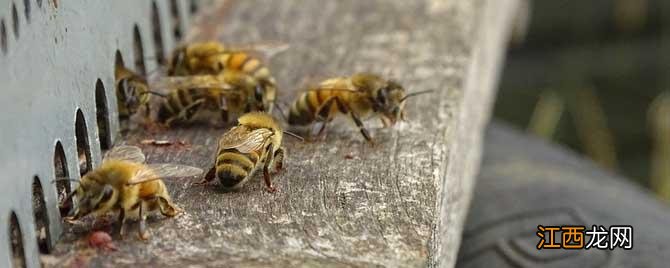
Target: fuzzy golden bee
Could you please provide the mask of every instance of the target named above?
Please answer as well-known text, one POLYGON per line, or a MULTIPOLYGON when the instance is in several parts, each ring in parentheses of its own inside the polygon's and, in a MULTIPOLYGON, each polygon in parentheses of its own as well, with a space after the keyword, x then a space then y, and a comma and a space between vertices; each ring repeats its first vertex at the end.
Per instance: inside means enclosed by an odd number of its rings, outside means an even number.
POLYGON ((268 114, 260 112, 251 112, 238 118, 239 124, 228 131, 219 140, 214 165, 199 184, 207 183, 217 178, 224 189, 229 190, 240 189, 257 170, 262 168, 264 181, 268 191, 275 193, 276 189, 272 184, 270 169, 273 165, 276 171, 282 170, 285 151, 282 145, 283 133, 302 139, 289 132, 283 131, 276 120, 268 114))
POLYGON ((149 115, 149 108, 150 94, 151 94, 147 80, 143 77, 121 65, 116 64, 115 73, 115 82, 119 116, 123 119, 127 119, 138 111, 143 106, 144 106, 147 118, 149 115))
POLYGON ((146 218, 148 213, 157 210, 164 216, 172 217, 178 214, 181 210, 172 203, 170 196, 162 178, 173 177, 188 177, 200 175, 203 171, 198 168, 173 164, 144 164, 145 157, 140 148, 133 146, 119 146, 113 148, 105 154, 104 160, 101 166, 84 175, 79 182, 77 187, 69 196, 74 195, 77 202, 66 220, 72 222, 90 214, 100 216, 113 211, 119 211, 120 232, 121 236, 125 236, 125 228, 127 219, 139 219, 139 237, 146 240, 149 235, 146 229, 146 218))
POLYGON ((220 67, 216 61, 218 56, 226 51, 226 50, 223 44, 218 42, 211 41, 207 42, 193 43, 177 47, 172 53, 168 65, 167 74, 171 76, 178 76, 200 74, 215 74, 220 71, 220 67))
POLYGON ((270 101, 263 93, 261 86, 255 78, 238 71, 227 70, 217 75, 196 75, 180 77, 167 77, 161 82, 157 82, 154 87, 168 88, 168 92, 160 105, 157 116, 157 120, 169 126, 175 122, 186 123, 191 122, 204 118, 211 118, 211 114, 218 114, 224 123, 228 121, 230 115, 237 116, 249 111, 262 111, 264 106, 270 101))
POLYGON ((424 91, 407 94, 404 88, 397 82, 385 79, 375 74, 363 73, 358 73, 348 77, 341 77, 328 79, 300 94, 291 107, 288 118, 289 125, 306 125, 316 122, 322 123, 317 135, 322 135, 327 123, 331 121, 339 114, 348 115, 356 125, 365 139, 370 143, 374 143, 370 134, 363 124, 362 119, 374 116, 378 116, 385 127, 393 126, 399 120, 405 120, 405 102, 408 98, 432 91, 424 91))
MULTIPOLYGON (((253 55, 252 51, 262 54, 271 54, 271 52, 262 52, 262 47, 250 48, 227 48, 222 43, 210 41, 210 42, 193 43, 176 49, 172 54, 170 62, 168 66, 168 75, 173 76, 218 74, 225 70, 236 70, 247 74, 255 78, 259 83, 262 95, 270 101, 263 106, 263 111, 272 112, 273 105, 276 98, 277 84, 268 67, 263 64, 259 57, 253 55)), ((285 48, 279 45, 279 51, 285 48)))

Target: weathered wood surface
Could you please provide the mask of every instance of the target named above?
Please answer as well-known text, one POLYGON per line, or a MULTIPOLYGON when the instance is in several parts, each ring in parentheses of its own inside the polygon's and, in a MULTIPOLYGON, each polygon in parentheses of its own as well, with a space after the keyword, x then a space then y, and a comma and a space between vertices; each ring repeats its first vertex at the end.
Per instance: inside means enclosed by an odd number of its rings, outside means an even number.
MULTIPOLYGON (((306 78, 345 75, 358 71, 373 71, 396 78, 411 91, 435 89, 435 93, 418 97, 407 104, 409 121, 390 129, 381 129, 377 121, 366 121, 378 143, 375 148, 366 144, 356 129, 346 124, 332 125, 325 142, 301 143, 289 138, 284 142, 288 150, 284 171, 274 177, 278 192, 274 194, 266 193, 258 176, 238 192, 225 193, 214 187, 197 187, 184 180, 166 181, 176 203, 186 211, 174 219, 153 218, 148 225, 153 235, 149 242, 141 242, 132 237, 116 242, 119 251, 108 253, 87 250, 84 239, 91 225, 69 227, 48 263, 87 263, 91 265, 124 266, 140 265, 182 267, 191 263, 213 266, 291 267, 295 266, 320 267, 377 266, 401 267, 432 266, 450 266, 454 264, 464 220, 479 162, 482 129, 489 116, 501 56, 516 1, 401 1, 236 1, 226 3, 220 38, 231 43, 252 43, 270 40, 290 43, 291 49, 271 59, 271 67, 281 86, 280 100, 290 101, 306 78)), ((225 128, 196 127, 176 129, 163 134, 133 134, 123 143, 136 144, 146 138, 188 141, 192 147, 161 147, 143 146, 150 162, 174 162, 210 168, 216 140, 225 128)))

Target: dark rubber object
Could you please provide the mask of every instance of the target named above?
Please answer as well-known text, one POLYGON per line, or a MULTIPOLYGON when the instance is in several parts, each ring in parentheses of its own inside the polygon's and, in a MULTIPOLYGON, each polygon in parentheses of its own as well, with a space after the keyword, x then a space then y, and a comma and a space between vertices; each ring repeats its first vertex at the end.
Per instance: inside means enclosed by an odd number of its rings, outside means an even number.
POLYGON ((493 123, 487 132, 482 166, 464 231, 457 267, 670 267, 670 207, 656 199, 649 191, 615 174, 604 171, 588 160, 556 145, 552 145, 500 123, 493 123), (536 233, 538 225, 583 225, 589 230, 593 224, 608 227, 612 225, 630 225, 634 228, 632 249, 601 250, 597 249, 581 250, 547 249, 537 250, 536 246, 540 240, 536 233))

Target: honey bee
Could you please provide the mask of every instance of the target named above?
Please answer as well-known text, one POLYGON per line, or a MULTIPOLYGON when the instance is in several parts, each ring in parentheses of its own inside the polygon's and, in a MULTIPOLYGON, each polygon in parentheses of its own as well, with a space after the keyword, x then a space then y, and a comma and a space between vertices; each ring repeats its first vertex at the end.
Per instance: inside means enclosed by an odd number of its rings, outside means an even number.
POLYGON ((168 66, 168 75, 172 76, 195 75, 211 74, 215 75, 220 73, 224 70, 236 70, 247 74, 255 78, 258 82, 262 91, 259 93, 266 97, 269 103, 264 103, 263 111, 272 112, 274 102, 276 98, 277 84, 275 78, 271 75, 270 71, 252 51, 258 54, 263 54, 269 57, 279 51, 283 51, 287 47, 280 45, 273 49, 268 47, 258 46, 253 46, 249 48, 238 47, 230 48, 226 48, 222 43, 211 41, 210 42, 194 43, 176 49, 172 54, 170 62, 168 66))
POLYGON ((360 132, 367 141, 374 144, 373 139, 363 124, 362 119, 374 116, 378 116, 385 127, 393 126, 398 120, 405 120, 405 101, 409 98, 421 94, 431 92, 430 90, 407 94, 404 88, 397 82, 385 79, 375 74, 363 73, 358 73, 348 77, 340 77, 328 79, 300 94, 289 110, 288 122, 292 125, 305 125, 317 122, 322 123, 317 135, 322 134, 328 122, 332 121, 338 114, 348 114, 358 128, 360 132))
POLYGON ((272 184, 269 168, 273 164, 276 171, 282 170, 285 150, 282 146, 283 133, 302 139, 291 132, 283 131, 276 120, 267 113, 257 112, 251 112, 238 118, 238 125, 222 135, 218 142, 214 166, 209 171, 201 182, 196 184, 204 184, 217 178, 224 189, 229 190, 239 189, 262 165, 264 181, 269 192, 275 192, 276 188, 272 184))
POLYGON ((98 216, 114 211, 119 211, 120 235, 124 236, 127 219, 139 219, 139 239, 148 239, 149 235, 146 229, 146 218, 148 213, 157 210, 166 217, 173 217, 182 211, 172 203, 170 196, 162 178, 173 177, 188 177, 202 174, 202 170, 194 167, 172 164, 144 164, 145 157, 140 148, 133 146, 119 146, 111 149, 106 153, 101 166, 84 175, 81 179, 77 188, 67 196, 75 195, 77 201, 69 216, 64 219, 70 223, 90 214, 98 216))
POLYGON ((170 88, 159 108, 157 116, 158 121, 169 126, 175 122, 191 122, 216 112, 221 117, 223 122, 227 122, 230 114, 238 115, 252 111, 262 111, 265 104, 269 102, 267 95, 263 95, 262 87, 255 78, 240 72, 227 70, 218 75, 196 75, 180 77, 168 77, 162 82, 156 82, 156 87, 170 88))

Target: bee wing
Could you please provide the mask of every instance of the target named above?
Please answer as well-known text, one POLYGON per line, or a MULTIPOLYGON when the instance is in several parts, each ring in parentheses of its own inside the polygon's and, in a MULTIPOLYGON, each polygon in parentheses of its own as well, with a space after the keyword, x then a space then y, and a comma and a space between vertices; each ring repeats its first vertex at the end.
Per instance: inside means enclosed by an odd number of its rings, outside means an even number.
POLYGON ((147 165, 147 168, 141 170, 136 173, 134 177, 127 182, 127 185, 133 185, 155 180, 159 179, 172 178, 194 177, 202 174, 203 170, 199 168, 185 165, 164 163, 162 164, 151 164, 147 165))
POLYGON ((191 177, 198 176, 202 174, 203 170, 199 168, 191 166, 185 165, 165 163, 159 164, 149 164, 148 166, 158 177, 163 178, 191 177))
POLYGON ((269 137, 273 135, 272 131, 263 128, 250 131, 244 127, 235 127, 225 134, 219 141, 219 149, 230 149, 232 148, 236 149, 242 153, 248 153, 253 151, 257 151, 263 148, 263 146, 269 137))
POLYGON ((186 88, 219 88, 222 90, 233 90, 234 87, 220 78, 216 76, 212 75, 193 75, 191 76, 178 76, 164 77, 153 82, 150 86, 154 89, 163 89, 186 88))
POLYGON ((274 42, 265 42, 249 44, 225 45, 225 52, 240 51, 248 53, 266 60, 268 60, 277 55, 289 49, 290 45, 285 42, 276 41, 274 42))
POLYGON ((245 127, 240 126, 236 126, 231 129, 227 132, 220 138, 218 143, 220 148, 224 149, 237 147, 243 140, 250 131, 245 127))
POLYGON ((122 160, 139 163, 143 163, 145 160, 145 156, 140 148, 135 146, 129 146, 125 145, 123 146, 118 146, 114 147, 105 153, 103 158, 103 162, 110 160, 122 160))
POLYGON ((320 91, 324 90, 335 91, 346 91, 358 93, 362 93, 361 92, 353 89, 347 88, 329 87, 321 87, 317 88, 311 88, 306 90, 309 91, 320 91))
POLYGON ((346 91, 350 92, 361 93, 361 91, 355 90, 357 89, 350 84, 350 79, 346 77, 337 77, 333 78, 316 80, 313 78, 309 79, 308 82, 303 82, 306 86, 304 87, 306 91, 319 91, 323 90, 336 91, 346 91), (321 81, 319 82, 313 82, 315 81, 321 81))

